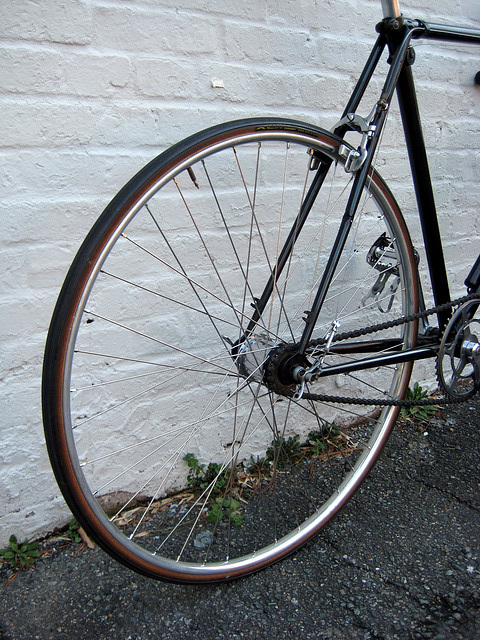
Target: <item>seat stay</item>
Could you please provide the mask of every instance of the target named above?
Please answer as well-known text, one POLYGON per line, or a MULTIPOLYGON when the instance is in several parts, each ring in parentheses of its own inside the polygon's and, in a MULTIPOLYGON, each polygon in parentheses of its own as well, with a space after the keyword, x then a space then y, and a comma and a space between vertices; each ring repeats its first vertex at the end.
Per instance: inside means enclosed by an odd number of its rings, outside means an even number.
POLYGON ((320 283, 299 343, 298 355, 303 356, 311 339, 312 334, 338 265, 358 208, 364 188, 368 180, 374 154, 382 133, 389 107, 403 68, 406 63, 411 40, 424 32, 424 26, 415 22, 406 28, 396 49, 392 51, 393 57, 380 97, 373 111, 370 123, 371 133, 366 144, 366 154, 363 162, 357 170, 352 188, 341 223, 334 242, 320 283))

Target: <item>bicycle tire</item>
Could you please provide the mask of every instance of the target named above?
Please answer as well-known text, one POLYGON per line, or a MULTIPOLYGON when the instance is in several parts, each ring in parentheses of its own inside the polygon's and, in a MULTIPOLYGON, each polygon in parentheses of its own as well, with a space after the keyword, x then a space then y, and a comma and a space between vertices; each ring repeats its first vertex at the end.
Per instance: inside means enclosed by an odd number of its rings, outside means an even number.
MULTIPOLYGON (((297 400, 271 387, 264 371, 274 352, 297 340, 330 243, 349 192, 351 176, 343 170, 346 144, 331 133, 309 124, 286 119, 256 118, 223 124, 192 136, 156 157, 119 192, 98 219, 76 255, 54 309, 45 350, 42 395, 46 443, 56 479, 71 511, 93 539, 116 560, 149 577, 179 582, 212 582, 232 579, 258 570, 282 558, 304 544, 340 510, 365 478, 387 439, 399 410, 395 406, 376 411, 297 400), (276 259, 313 179, 316 160, 328 162, 331 168, 282 272, 275 277, 276 259), (269 275, 275 284, 253 331, 244 335, 269 275)), ((396 201, 379 175, 372 170, 356 220, 313 336, 322 337, 337 319, 342 331, 416 311, 418 303, 416 264, 408 231, 396 201), (371 287, 386 279, 381 296, 371 287), (380 257, 366 260, 374 248, 380 257)), ((411 362, 308 383, 307 388, 338 389, 341 394, 402 398, 408 386, 411 362)), ((414 344, 418 325, 414 322, 383 333, 396 337, 405 350, 414 344)), ((345 357, 326 353, 324 366, 345 357)))

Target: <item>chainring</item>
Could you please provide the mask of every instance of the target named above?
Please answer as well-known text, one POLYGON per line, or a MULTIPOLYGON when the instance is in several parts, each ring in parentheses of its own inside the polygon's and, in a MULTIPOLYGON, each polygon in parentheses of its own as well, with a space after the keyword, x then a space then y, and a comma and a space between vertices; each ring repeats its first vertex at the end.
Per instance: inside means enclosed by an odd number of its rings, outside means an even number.
POLYGON ((459 399, 467 399, 474 395, 480 388, 480 318, 474 317, 480 303, 473 301, 464 303, 454 313, 444 333, 437 358, 437 376, 440 387, 446 396, 459 399))

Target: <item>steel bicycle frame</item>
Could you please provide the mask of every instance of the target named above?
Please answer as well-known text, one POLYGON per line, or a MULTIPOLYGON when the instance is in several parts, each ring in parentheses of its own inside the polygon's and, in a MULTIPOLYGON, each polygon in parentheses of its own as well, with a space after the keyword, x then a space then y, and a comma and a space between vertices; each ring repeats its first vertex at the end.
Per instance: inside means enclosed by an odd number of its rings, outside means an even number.
MULTIPOLYGON (((377 25, 378 38, 334 132, 338 137, 343 138, 349 129, 347 114, 354 114, 357 109, 381 57, 387 46, 390 53, 390 68, 371 120, 372 134, 367 140, 366 157, 356 173, 348 203, 335 241, 304 328, 297 353, 292 359, 292 367, 303 360, 318 317, 350 230, 371 167, 373 156, 379 140, 394 93, 397 93, 418 208, 433 294, 436 306, 450 301, 449 287, 431 179, 411 67, 414 61, 414 52, 411 46, 412 40, 423 38, 454 42, 480 44, 480 30, 455 26, 428 23, 399 16, 385 19, 377 25)), ((248 335, 252 331, 265 307, 273 289, 275 281, 286 263, 299 232, 309 213, 330 166, 328 163, 320 165, 297 218, 277 261, 275 272, 270 278, 260 299, 256 301, 256 309, 244 335, 248 335)), ((408 350, 371 357, 346 366, 350 372, 353 365, 358 369, 432 357, 436 355, 438 344, 434 341, 408 350)), ((331 352, 345 350, 353 352, 379 353, 385 345, 384 341, 375 340, 341 346, 332 346, 331 352)), ((444 328, 448 320, 448 312, 438 314, 439 328, 444 328)), ((340 372, 337 367, 328 367, 319 375, 332 375, 340 372)))
MULTIPOLYGON (((380 34, 343 114, 342 121, 347 114, 355 112, 384 50, 388 46, 391 58, 391 67, 377 105, 376 113, 371 123, 375 128, 375 132, 368 144, 367 157, 355 179, 351 195, 323 280, 320 284, 301 342, 301 349, 305 350, 330 283, 347 235, 359 203, 361 192, 366 182, 375 149, 385 121, 386 113, 396 89, 397 93, 418 208, 433 294, 436 306, 450 301, 449 287, 432 185, 413 78, 412 68, 414 53, 410 46, 413 39, 426 38, 480 44, 480 30, 453 26, 432 24, 401 18, 386 19, 376 27, 380 34)), ((334 130, 342 138, 348 129, 348 125, 344 124, 334 130)), ((439 313, 439 327, 445 326, 449 315, 439 313)))

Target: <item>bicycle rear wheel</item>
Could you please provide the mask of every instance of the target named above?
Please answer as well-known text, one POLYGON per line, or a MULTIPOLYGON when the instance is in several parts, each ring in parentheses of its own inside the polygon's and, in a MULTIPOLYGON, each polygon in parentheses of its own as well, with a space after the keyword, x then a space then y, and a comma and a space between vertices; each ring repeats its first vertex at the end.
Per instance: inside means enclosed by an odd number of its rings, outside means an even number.
MULTIPOLYGON (((72 512, 98 544, 119 561, 151 577, 183 582, 222 581, 256 571, 293 551, 317 533, 346 502, 369 471, 384 444, 398 412, 394 406, 379 408, 293 397, 293 386, 280 387, 275 380, 282 354, 298 341, 348 198, 352 176, 343 171, 342 141, 324 130, 298 122, 263 118, 228 123, 195 135, 160 155, 135 176, 106 208, 83 243, 68 274, 55 309, 46 346, 43 379, 43 407, 47 446, 57 481, 72 512), (321 162, 330 168, 307 218, 299 223, 299 216, 321 162), (288 236, 293 239, 291 252, 284 249, 288 236)), ((336 321, 342 333, 416 311, 417 281, 413 250, 400 210, 380 176, 373 171, 312 338, 323 338, 336 321)), ((410 362, 326 376, 307 384, 305 391, 360 398, 401 399, 409 383, 410 362)), ((415 342, 415 322, 376 333, 386 351, 407 349, 415 342)), ((323 368, 366 357, 356 348, 323 352, 323 368)), ((313 341, 307 352, 312 360, 322 354, 322 347, 313 341)))

